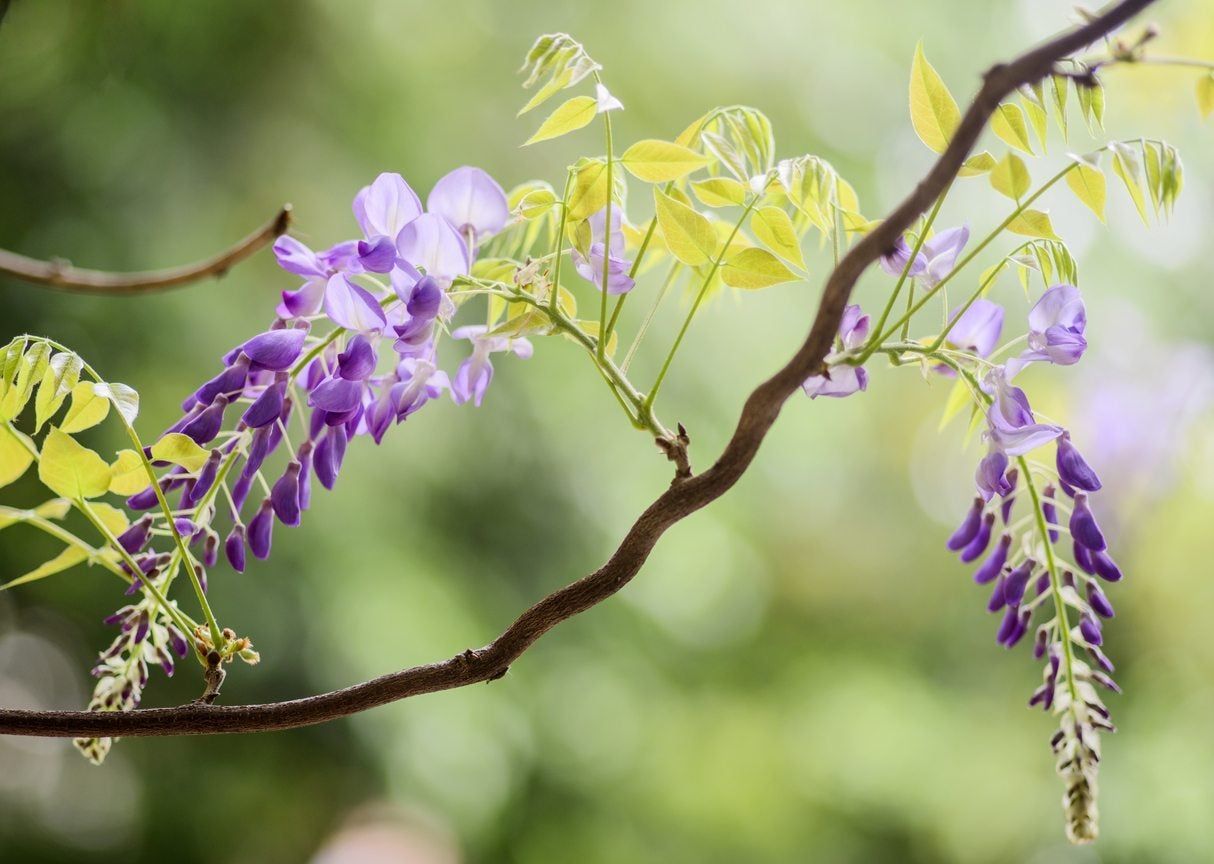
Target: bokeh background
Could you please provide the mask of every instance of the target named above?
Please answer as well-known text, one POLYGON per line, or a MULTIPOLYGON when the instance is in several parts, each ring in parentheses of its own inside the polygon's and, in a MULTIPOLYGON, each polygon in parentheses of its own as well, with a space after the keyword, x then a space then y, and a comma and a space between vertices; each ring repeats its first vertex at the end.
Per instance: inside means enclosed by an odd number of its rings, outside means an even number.
MULTIPOLYGON (((1105 740, 1099 845, 1066 848, 1048 743, 1053 721, 1023 706, 1040 673, 1025 649, 998 650, 984 597, 941 542, 965 507, 978 450, 959 426, 936 432, 947 388, 907 370, 874 368, 869 393, 843 401, 792 400, 748 476, 724 499, 673 529, 624 593, 548 635, 501 682, 407 701, 320 728, 247 737, 121 741, 103 769, 90 767, 63 741, 0 739, 0 859, 16 862, 650 862, 1195 862, 1214 856, 1214 655, 1209 525, 1214 509, 1211 211, 1214 207, 1214 125, 1199 123, 1193 102, 1194 72, 1129 68, 1109 73, 1108 136, 1159 136, 1180 146, 1188 183, 1171 224, 1144 228, 1111 179, 1108 227, 1099 225, 1060 187, 1045 202, 1079 260, 1093 346, 1080 367, 1033 369, 1024 378, 1037 406, 1065 422, 1107 481, 1102 499, 1128 579, 1112 592, 1120 614, 1106 631, 1126 694, 1111 703, 1122 732, 1105 740)), ((780 155, 823 154, 856 186, 871 217, 901 198, 930 159, 908 126, 905 82, 917 39, 961 100, 985 65, 1064 25, 1069 9, 1053 0, 889 3, 884 0, 618 0, 609 4, 280 0, 258 3, 17 0, 0 29, 0 247, 102 268, 135 269, 192 261, 236 239, 291 200, 300 237, 321 246, 353 234, 349 198, 381 170, 401 171, 421 193, 456 164, 481 164, 508 187, 533 176, 555 181, 569 159, 602 149, 595 132, 520 150, 535 121, 514 116, 523 99, 513 72, 536 34, 564 29, 584 40, 627 110, 617 120, 619 138, 671 137, 713 104, 752 103, 773 118, 780 155)), ((599 565, 638 511, 668 482, 669 469, 644 436, 631 432, 575 345, 549 339, 528 362, 505 358, 483 409, 436 404, 374 446, 352 447, 337 491, 317 496, 302 529, 277 532, 274 558, 238 576, 217 568, 211 590, 223 621, 254 637, 265 662, 230 675, 225 702, 266 701, 313 693, 485 643, 533 600, 599 565)), ((145 432, 166 426, 182 396, 215 372, 218 355, 268 322, 279 290, 294 285, 264 252, 222 280, 136 301, 55 294, 0 279, 0 339, 25 331, 52 335, 142 394, 145 432)), ((803 336, 829 257, 815 250, 812 281, 715 301, 699 319, 664 391, 660 413, 688 424, 698 465, 720 450, 748 389, 782 362, 803 336)), ((92 657, 110 638, 99 620, 121 601, 113 579, 84 568, 0 597, 0 701, 9 706, 81 707, 92 657)), ((1161 2, 1159 52, 1214 57, 1214 6, 1207 0, 1161 2)), ((981 179, 961 183, 941 219, 985 231, 1008 207, 981 179)), ((0 572, 15 575, 54 549, 17 527, 0 535, 0 572)), ((688 299, 669 303, 635 368, 642 383, 652 375, 688 299)), ((179 704, 198 692, 193 675, 155 676, 146 704, 179 704)), ((1071 144, 1055 140, 1038 178, 1089 143, 1075 114, 1071 144)), ((1017 331, 1028 303, 1010 276, 997 290, 1017 331)), ((878 272, 861 284, 860 302, 875 306, 890 283, 878 272)), ((4 500, 35 494, 27 477, 4 500)))

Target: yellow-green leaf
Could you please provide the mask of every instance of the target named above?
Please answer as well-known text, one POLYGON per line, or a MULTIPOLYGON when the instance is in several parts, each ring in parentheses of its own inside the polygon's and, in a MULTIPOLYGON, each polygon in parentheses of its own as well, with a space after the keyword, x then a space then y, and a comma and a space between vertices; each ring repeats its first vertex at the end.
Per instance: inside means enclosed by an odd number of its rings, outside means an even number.
POLYGON ((1199 113, 1204 120, 1214 113, 1214 72, 1199 78, 1196 87, 1196 97, 1199 113))
POLYGON ((1148 219, 1142 187, 1142 168, 1136 152, 1130 147, 1119 142, 1113 142, 1111 146, 1113 153, 1113 171, 1122 181, 1144 223, 1148 223, 1148 219))
POLYGON ((577 168, 568 203, 568 218, 572 224, 584 219, 604 208, 608 199, 608 191, 606 165, 603 160, 586 160, 577 168))
POLYGON ((129 527, 130 521, 125 511, 103 502, 94 502, 87 505, 92 513, 106 528, 113 536, 117 537, 129 527))
POLYGON ((987 151, 983 151, 968 158, 963 164, 958 176, 963 177, 967 177, 976 176, 990 172, 996 166, 997 161, 993 155, 987 151))
POLYGON ((34 508, 33 512, 42 518, 54 520, 61 520, 70 512, 72 505, 68 499, 62 498, 53 498, 34 508))
POLYGON ((539 188, 528 191, 513 210, 518 213, 526 220, 532 220, 544 214, 554 206, 557 200, 556 196, 551 189, 539 188))
POLYGON ((1031 177, 1024 161, 1014 153, 1009 152, 995 166, 990 175, 990 183, 995 190, 1012 199, 1017 201, 1029 190, 1031 183, 1031 177))
POLYGON ((75 433, 92 427, 104 420, 110 409, 110 404, 107 399, 97 394, 93 385, 87 382, 80 382, 72 390, 69 408, 60 427, 61 431, 68 433, 75 433))
POLYGON ((690 207, 655 188, 656 217, 668 249, 677 258, 684 263, 693 266, 704 264, 714 257, 718 248, 716 232, 707 218, 690 207))
POLYGON ((920 43, 916 48, 912 66, 909 92, 911 121, 916 133, 929 148, 936 152, 941 152, 945 149, 960 123, 960 112, 956 102, 939 75, 925 57, 920 43))
POLYGON ((1063 135, 1064 141, 1069 140, 1069 132, 1067 114, 1067 102, 1069 91, 1069 79, 1063 76, 1056 75, 1051 78, 1052 103, 1054 107, 1055 119, 1063 135))
POLYGON ((1033 154, 1031 141, 1025 115, 1020 106, 1013 103, 1005 103, 1000 105, 992 116, 991 127, 997 136, 1010 146, 1028 153, 1033 154))
MULTIPOLYGON (((209 455, 209 451, 201 447, 191 438, 181 433, 167 433, 151 446, 151 457, 153 461, 163 461, 178 465, 190 472, 195 472, 201 469, 209 455)), ((147 486, 145 481, 143 489, 147 486)))
POLYGON ((111 465, 112 475, 109 491, 119 495, 128 496, 133 495, 147 488, 150 484, 142 458, 133 450, 125 449, 118 452, 117 457, 111 465))
POLYGON ((655 139, 646 139, 635 143, 626 150, 620 158, 620 162, 632 175, 645 182, 658 183, 671 181, 682 177, 708 164, 710 160, 705 156, 679 144, 655 139))
POLYGON ((1081 202, 1091 210, 1103 222, 1105 218, 1105 209, 1107 193, 1106 178, 1101 170, 1082 157, 1074 156, 1076 164, 1066 175, 1067 185, 1081 202))
POLYGON ((1103 86, 1097 82, 1091 85, 1081 84, 1077 80, 1076 87, 1078 100, 1086 123, 1090 131, 1095 131, 1094 127, 1103 128, 1103 120, 1105 101, 1105 95, 1103 86))
POLYGON ((137 392, 127 385, 120 383, 110 383, 102 382, 94 385, 94 390, 97 395, 110 401, 128 425, 132 425, 137 417, 139 409, 139 397, 137 392))
POLYGON ((20 478, 32 463, 34 458, 32 450, 33 445, 26 436, 6 425, 0 425, 0 487, 6 486, 20 478))
POLYGON ((804 270, 806 266, 797 232, 790 218, 783 209, 773 206, 767 206, 755 211, 750 220, 750 226, 757 239, 780 257, 804 270))
POLYGON ((59 554, 30 571, 0 586, 0 590, 5 590, 42 579, 61 572, 88 559, 89 553, 81 547, 72 545, 62 550, 59 554))
POLYGON ((760 289, 799 278, 769 251, 756 247, 744 248, 728 260, 721 269, 722 282, 731 287, 746 289, 760 289))
POLYGON ((1008 224, 1007 230, 1020 235, 1044 239, 1061 240, 1054 231, 1048 214, 1042 211, 1027 208, 1008 224))
POLYGON ((98 497, 108 491, 111 475, 111 468, 96 452, 85 447, 59 428, 51 427, 44 441, 38 469, 39 479, 52 491, 61 496, 74 500, 98 497))
POLYGON ((15 372, 15 380, 0 403, 0 420, 12 420, 18 417, 26 405, 35 387, 41 379, 49 363, 51 348, 44 342, 34 342, 18 360, 15 372))
POLYGON ((596 100, 589 96, 577 96, 571 98, 556 108, 543 122, 534 134, 525 142, 524 146, 559 137, 588 125, 595 117, 597 110, 596 100))
POLYGON ((967 405, 971 404, 972 396, 967 382, 962 379, 958 379, 951 388, 938 428, 942 432, 948 425, 967 405))
POLYGON ((68 395, 78 383, 83 362, 79 356, 70 352, 59 352, 52 357, 42 378, 35 401, 35 430, 39 429, 60 407, 68 395))
POLYGON ((745 185, 734 179, 726 177, 716 177, 691 183, 691 188, 697 199, 707 207, 745 206, 747 194, 747 189, 745 185))

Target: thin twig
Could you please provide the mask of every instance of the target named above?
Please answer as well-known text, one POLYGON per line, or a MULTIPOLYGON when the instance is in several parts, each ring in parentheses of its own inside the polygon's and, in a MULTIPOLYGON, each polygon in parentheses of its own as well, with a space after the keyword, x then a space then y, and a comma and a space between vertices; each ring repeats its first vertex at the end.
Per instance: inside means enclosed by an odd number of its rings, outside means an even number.
POLYGON ((0 249, 0 275, 68 292, 125 295, 147 293, 179 287, 204 279, 221 277, 234 266, 269 244, 289 229, 292 207, 286 203, 271 220, 234 245, 205 260, 193 264, 163 270, 126 273, 119 273, 77 268, 62 260, 42 261, 0 249))
POLYGON ((412 696, 497 679, 545 632, 614 595, 636 575, 660 537, 672 525, 720 497, 744 474, 785 402, 808 376, 820 373, 855 282, 935 200, 957 174, 1001 100, 1050 73, 1056 61, 1087 46, 1149 6, 1155 0, 1122 0, 1094 19, 1005 64, 990 69, 948 147, 908 197, 877 227, 852 247, 828 278, 815 320, 806 341, 786 365, 754 391, 747 400, 731 440, 713 467, 672 485, 641 514, 607 562, 595 572, 539 600, 489 645, 440 662, 400 671, 341 690, 286 702, 240 706, 196 706, 116 712, 0 710, 0 733, 57 737, 207 734, 263 731, 314 725, 412 696))

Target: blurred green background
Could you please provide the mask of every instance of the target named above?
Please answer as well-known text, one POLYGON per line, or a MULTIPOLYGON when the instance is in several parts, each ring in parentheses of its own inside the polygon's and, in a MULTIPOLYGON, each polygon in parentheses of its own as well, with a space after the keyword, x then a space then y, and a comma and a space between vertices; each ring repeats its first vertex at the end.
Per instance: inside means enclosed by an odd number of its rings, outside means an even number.
MULTIPOLYGON (((1120 613, 1105 631, 1126 695, 1111 702, 1121 732, 1105 740, 1099 845, 1066 848, 1049 746, 1053 721, 1023 707, 1040 674, 1025 649, 998 650, 983 594, 942 545, 969 497, 978 448, 956 427, 936 433, 947 387, 875 363, 869 393, 844 401, 792 399, 751 471, 728 497, 671 530, 637 580, 618 597, 556 630, 495 684, 414 699, 320 728, 245 737, 124 740, 100 770, 84 763, 64 740, 0 739, 0 860, 18 862, 726 862, 1195 862, 1214 856, 1214 655, 1208 526, 1214 511, 1211 210, 1214 206, 1214 126, 1197 120, 1191 71, 1123 68, 1109 73, 1108 136, 1160 136, 1181 148, 1188 184, 1171 224, 1144 228, 1111 179, 1109 226, 1100 226, 1060 187, 1045 202, 1079 260, 1093 347, 1079 368, 1032 369, 1024 378, 1036 405, 1066 423, 1107 481, 1103 502, 1128 579, 1110 592, 1120 613)), ((569 159, 602 149, 595 132, 520 150, 538 118, 514 119, 523 99, 513 72, 536 34, 563 29, 584 40, 627 110, 617 117, 618 138, 671 137, 713 104, 751 103, 771 115, 781 156, 820 153, 854 183, 870 218, 899 201, 930 160, 906 120, 906 78, 917 39, 961 100, 984 67, 1066 24, 1067 4, 1044 0, 890 3, 885 0, 620 0, 606 5, 539 2, 84 2, 17 0, 0 29, 0 247, 100 268, 137 269, 191 261, 233 241, 291 200, 299 236, 319 247, 354 234, 349 199, 380 170, 400 171, 422 194, 454 165, 478 163, 508 186, 536 176, 555 182, 569 159)), ((300 697, 485 643, 538 597, 596 567, 671 474, 646 437, 631 432, 575 345, 548 339, 527 362, 504 358, 483 409, 436 404, 374 446, 358 441, 335 493, 318 494, 301 530, 277 530, 274 558, 239 576, 217 567, 211 589, 221 619, 254 638, 265 662, 229 675, 227 703, 300 697)), ((24 331, 49 334, 142 393, 144 432, 160 430, 228 347, 263 328, 288 277, 263 253, 222 280, 135 301, 54 294, 0 279, 0 340, 24 331)), ((699 319, 663 393, 662 416, 687 423, 699 467, 721 449, 748 389, 782 363, 803 337, 829 257, 815 251, 812 281, 716 301, 699 319)), ((86 703, 92 657, 110 638, 100 619, 122 601, 111 579, 84 569, 0 597, 0 703, 73 709, 86 703)), ((1159 52, 1214 57, 1214 6, 1207 0, 1161 2, 1159 52)), ((941 220, 987 230, 1008 207, 981 178, 960 184, 941 220)), ((0 536, 0 573, 17 574, 53 549, 16 527, 0 536)), ((634 368, 641 383, 653 374, 688 298, 670 303, 634 368)), ((154 674, 146 705, 176 704, 197 695, 195 677, 154 674)), ((1022 329, 1027 304, 1013 278, 1003 280, 1009 336, 1022 329)), ((1049 165, 1089 146, 1076 113, 1072 143, 1053 142, 1049 165)), ((890 282, 875 272, 860 286, 860 303, 878 305, 890 282)), ((633 329, 646 303, 633 303, 624 320, 633 329)))

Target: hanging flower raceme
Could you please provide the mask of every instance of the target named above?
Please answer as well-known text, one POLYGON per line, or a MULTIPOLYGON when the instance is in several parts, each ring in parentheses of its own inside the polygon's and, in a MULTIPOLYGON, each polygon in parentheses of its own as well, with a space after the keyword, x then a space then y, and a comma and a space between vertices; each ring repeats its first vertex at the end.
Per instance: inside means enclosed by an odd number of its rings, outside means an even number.
MULTIPOLYGON (((1108 552, 1108 541, 1092 510, 1089 495, 1102 487, 1098 476, 1076 448, 1065 428, 1037 419, 1023 390, 1009 383, 1013 371, 1031 361, 1046 360, 1064 365, 1076 362, 1082 353, 1084 314, 1078 292, 1069 285, 1048 289, 1029 315, 1029 350, 1005 366, 989 367, 977 393, 986 406, 984 435, 988 449, 976 471, 977 496, 946 544, 965 563, 976 563, 973 582, 991 587, 986 609, 1001 616, 995 630, 996 643, 1011 649, 1031 633, 1034 656, 1044 660, 1043 681, 1028 702, 1058 715, 1060 728, 1051 740, 1067 790, 1064 801, 1069 836, 1076 842, 1093 839, 1096 829, 1095 790, 1100 751, 1099 732, 1113 730, 1110 715, 1096 688, 1119 691, 1111 676, 1113 665, 1102 649, 1104 637, 1101 621, 1113 616, 1113 606, 1098 583, 1120 581, 1122 573, 1108 552), (1053 442, 1056 450, 1052 465, 1030 455, 1053 442)), ((964 323, 959 341, 975 359, 989 356, 994 346, 988 335, 1003 319, 989 308, 970 322, 958 318, 953 332, 964 323)))
MULTIPOLYGON (((529 357, 532 347, 526 339, 496 336, 483 326, 457 329, 453 335, 473 341, 473 354, 462 363, 455 387, 439 365, 438 341, 458 307, 447 294, 454 279, 468 272, 479 245, 503 229, 509 217, 502 188, 480 169, 464 167, 439 180, 428 199, 429 213, 400 175, 382 174, 355 197, 353 209, 363 238, 339 243, 318 254, 292 237, 280 237, 273 250, 284 270, 305 280, 301 287, 284 292, 271 328, 247 339, 223 356, 223 369, 183 401, 183 414, 147 452, 174 454, 155 485, 129 497, 130 509, 151 511, 127 527, 117 541, 136 565, 120 567, 134 579, 129 593, 143 596, 106 620, 121 630, 94 670, 99 679, 92 703, 93 710, 130 710, 138 705, 151 662, 170 672, 194 640, 204 655, 211 645, 204 629, 186 635, 143 586, 167 593, 183 564, 176 549, 152 549, 172 532, 158 506, 159 495, 181 495, 172 528, 194 552, 189 563, 205 592, 209 573, 222 556, 236 573, 245 572, 250 556, 263 560, 271 555, 275 523, 298 527, 309 506, 313 479, 326 489, 334 488, 350 442, 364 436, 380 443, 388 431, 449 390, 457 403, 481 401, 493 371, 488 355, 502 350, 529 357)), ((109 739, 82 739, 77 746, 98 762, 109 748, 109 739)), ((245 639, 234 650, 251 663, 257 656, 245 639)))

